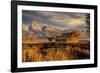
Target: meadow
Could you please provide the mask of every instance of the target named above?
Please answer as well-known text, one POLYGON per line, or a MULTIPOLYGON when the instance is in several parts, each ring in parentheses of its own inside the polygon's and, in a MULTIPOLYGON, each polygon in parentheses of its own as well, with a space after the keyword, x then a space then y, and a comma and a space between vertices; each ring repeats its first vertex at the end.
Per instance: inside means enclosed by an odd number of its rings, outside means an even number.
POLYGON ((77 44, 73 46, 74 45, 69 45, 63 46, 65 45, 58 45, 57 47, 57 44, 52 45, 54 46, 49 45, 39 44, 35 45, 37 44, 25 45, 26 44, 23 45, 22 56, 22 61, 25 62, 33 62, 48 61, 54 61, 69 60, 75 60, 79 59, 77 60, 84 59, 89 59, 90 57, 90 50, 89 43, 85 44, 81 44, 80 46, 77 44))

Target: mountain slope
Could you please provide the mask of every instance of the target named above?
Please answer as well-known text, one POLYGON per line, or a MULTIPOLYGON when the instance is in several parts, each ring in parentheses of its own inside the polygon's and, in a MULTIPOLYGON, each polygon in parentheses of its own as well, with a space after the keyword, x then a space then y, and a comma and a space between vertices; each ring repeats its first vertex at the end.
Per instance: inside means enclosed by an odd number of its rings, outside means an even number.
POLYGON ((23 24, 23 33, 25 34, 27 32, 31 34, 36 35, 42 38, 46 38, 51 36, 60 35, 61 35, 62 31, 54 26, 52 25, 50 25, 42 24, 36 21, 34 21, 31 25, 27 25, 23 24))

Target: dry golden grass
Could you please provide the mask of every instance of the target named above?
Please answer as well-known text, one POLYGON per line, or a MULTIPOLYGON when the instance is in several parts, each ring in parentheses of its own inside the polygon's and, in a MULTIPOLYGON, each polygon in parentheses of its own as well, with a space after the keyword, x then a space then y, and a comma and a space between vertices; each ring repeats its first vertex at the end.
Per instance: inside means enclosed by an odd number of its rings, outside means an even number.
POLYGON ((51 48, 41 49, 36 46, 33 45, 33 46, 29 48, 30 47, 25 48, 25 45, 22 52, 23 57, 22 55, 22 61, 25 62, 32 62, 47 61, 53 61, 68 60, 83 59, 88 59, 90 55, 89 49, 87 48, 84 49, 83 47, 83 49, 78 47, 74 47, 74 48, 69 46, 65 48, 51 48))
MULTIPOLYGON (((71 46, 66 45, 68 46, 64 45, 66 46, 56 44, 55 42, 52 47, 50 44, 51 43, 47 43, 47 45, 42 44, 44 43, 40 44, 36 44, 38 45, 34 44, 29 44, 27 45, 23 44, 22 55, 22 61, 25 62, 33 62, 48 61, 53 61, 68 60, 83 59, 89 59, 90 57, 90 46, 89 48, 90 44, 89 46, 90 43, 86 44, 82 43, 84 44, 82 46, 78 46, 80 45, 76 43, 79 42, 80 35, 80 31, 76 31, 78 30, 71 32, 72 33, 68 36, 70 37, 66 37, 67 41, 68 42, 64 41, 66 43, 70 42, 68 43, 73 43, 78 45, 76 46, 74 46, 74 47, 70 45, 71 46)), ((39 40, 39 37, 38 37, 34 35, 34 36, 27 34, 28 35, 23 37, 23 42, 33 42, 35 40, 39 40)), ((47 41, 49 42, 51 41, 47 41)))

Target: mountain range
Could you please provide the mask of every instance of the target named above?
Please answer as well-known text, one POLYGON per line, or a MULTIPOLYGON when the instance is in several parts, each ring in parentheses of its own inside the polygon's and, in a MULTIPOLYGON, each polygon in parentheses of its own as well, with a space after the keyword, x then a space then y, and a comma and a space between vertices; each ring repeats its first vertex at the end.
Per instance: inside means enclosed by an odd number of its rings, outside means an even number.
POLYGON ((30 35, 36 35, 41 38, 46 38, 51 36, 55 36, 56 35, 57 36, 58 34, 58 36, 62 34, 60 33, 64 32, 60 29, 59 29, 56 27, 52 25, 40 24, 39 22, 35 21, 33 23, 29 25, 30 24, 23 24, 22 31, 23 29, 23 35, 27 34, 25 33, 30 33, 30 35))
MULTIPOLYGON (((29 35, 39 36, 37 37, 41 38, 45 38, 43 39, 54 36, 59 36, 63 34, 61 33, 69 33, 73 31, 74 30, 66 30, 68 29, 64 30, 60 30, 62 29, 56 27, 56 26, 44 24, 42 24, 36 21, 33 21, 32 24, 23 24, 22 31, 23 29, 23 36, 28 34, 29 35)), ((81 38, 85 38, 83 39, 89 38, 88 34, 89 36, 90 34, 86 32, 81 32, 81 38)))

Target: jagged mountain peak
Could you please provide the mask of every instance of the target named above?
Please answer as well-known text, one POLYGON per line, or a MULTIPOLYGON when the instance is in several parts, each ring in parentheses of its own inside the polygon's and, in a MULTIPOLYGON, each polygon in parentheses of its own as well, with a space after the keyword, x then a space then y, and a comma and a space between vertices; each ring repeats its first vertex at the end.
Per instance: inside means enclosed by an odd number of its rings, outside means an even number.
POLYGON ((33 21, 31 26, 32 30, 36 30, 35 31, 41 30, 42 26, 43 25, 38 24, 40 23, 36 21, 33 21))
POLYGON ((60 29, 56 28, 57 27, 49 24, 42 24, 37 21, 33 21, 31 25, 27 25, 23 24, 24 27, 24 25, 27 26, 23 28, 26 30, 27 28, 27 31, 31 34, 36 35, 40 37, 48 37, 56 35, 60 35, 62 33, 60 29))

